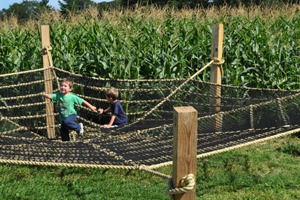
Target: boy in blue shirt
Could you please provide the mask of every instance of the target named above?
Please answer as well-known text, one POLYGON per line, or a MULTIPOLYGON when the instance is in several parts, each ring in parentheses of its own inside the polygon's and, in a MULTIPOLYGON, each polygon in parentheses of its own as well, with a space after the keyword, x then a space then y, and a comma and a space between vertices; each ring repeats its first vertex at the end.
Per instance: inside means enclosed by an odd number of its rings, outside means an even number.
POLYGON ((44 97, 50 99, 54 102, 56 102, 56 106, 59 113, 59 119, 61 123, 60 134, 61 132, 61 137, 62 141, 70 141, 69 132, 70 130, 74 130, 82 136, 84 132, 82 123, 76 123, 77 113, 75 109, 75 105, 84 105, 90 108, 91 110, 96 111, 96 107, 92 105, 88 102, 83 99, 72 93, 73 81, 71 78, 65 78, 61 81, 60 86, 60 91, 56 93, 50 94, 44 94, 44 97))
POLYGON ((122 106, 119 100, 118 99, 119 93, 117 89, 113 87, 112 87, 106 91, 106 98, 107 102, 111 105, 109 107, 105 109, 99 108, 98 111, 100 114, 104 113, 111 112, 112 115, 110 119, 109 123, 104 125, 104 128, 111 128, 127 124, 127 118, 122 106))

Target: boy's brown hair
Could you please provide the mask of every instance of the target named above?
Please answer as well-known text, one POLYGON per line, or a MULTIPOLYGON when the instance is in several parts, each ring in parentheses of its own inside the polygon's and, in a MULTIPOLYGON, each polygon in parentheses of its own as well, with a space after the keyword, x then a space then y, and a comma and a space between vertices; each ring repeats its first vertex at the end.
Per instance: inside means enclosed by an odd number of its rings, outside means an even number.
POLYGON ((110 88, 106 91, 106 97, 111 98, 114 100, 118 99, 119 93, 119 92, 116 88, 112 87, 110 88))
POLYGON ((71 89, 73 86, 73 79, 70 77, 65 77, 67 78, 63 78, 61 81, 61 83, 68 83, 71 89))

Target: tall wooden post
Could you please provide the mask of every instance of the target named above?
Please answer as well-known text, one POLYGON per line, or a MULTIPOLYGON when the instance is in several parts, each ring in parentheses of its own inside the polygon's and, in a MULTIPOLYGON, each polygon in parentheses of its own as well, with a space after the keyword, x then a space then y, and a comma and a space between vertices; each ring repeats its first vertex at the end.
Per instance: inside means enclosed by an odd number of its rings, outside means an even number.
MULTIPOLYGON (((42 48, 43 56, 42 54, 43 59, 44 75, 44 81, 45 93, 51 94, 53 91, 52 79, 52 75, 50 65, 52 65, 51 55, 48 50, 49 49, 51 48, 50 43, 50 32, 49 25, 41 25, 41 32, 42 48)), ((48 99, 46 99, 46 114, 47 134, 49 139, 54 139, 55 137, 55 125, 54 110, 53 103, 48 99)))
MULTIPOLYGON (((212 42, 211 57, 216 61, 211 65, 210 72, 210 82, 216 85, 210 85, 210 103, 211 107, 210 110, 210 114, 216 114, 220 112, 221 98, 221 91, 222 69, 221 60, 222 62, 223 44, 223 37, 224 31, 223 24, 214 24, 212 30, 212 42)), ((213 127, 215 127, 215 131, 221 131, 222 125, 222 115, 216 115, 214 119, 213 118, 211 122, 213 127)))
MULTIPOLYGON (((173 143, 173 183, 175 188, 180 188, 182 187, 180 183, 181 179, 187 175, 192 174, 196 177, 197 148, 197 136, 198 122, 197 115, 198 117, 197 111, 193 107, 187 106, 189 107, 174 107, 174 116, 173 132, 174 136, 173 143)), ((194 189, 182 194, 176 194, 175 197, 176 200, 196 200, 196 190, 194 186, 194 189)))

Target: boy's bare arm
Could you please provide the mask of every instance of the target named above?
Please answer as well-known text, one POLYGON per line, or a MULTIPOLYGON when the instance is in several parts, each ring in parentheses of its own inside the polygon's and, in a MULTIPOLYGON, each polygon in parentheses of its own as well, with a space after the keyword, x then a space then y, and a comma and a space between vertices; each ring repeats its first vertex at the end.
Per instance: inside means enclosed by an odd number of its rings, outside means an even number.
POLYGON ((110 111, 110 107, 106 108, 108 109, 99 108, 98 111, 100 114, 109 112, 110 111))
POLYGON ((97 108, 96 107, 92 105, 88 102, 85 100, 83 101, 83 105, 84 105, 90 108, 91 110, 96 111, 97 108))
POLYGON ((51 98, 50 94, 45 94, 47 93, 43 94, 44 97, 50 99, 51 98))
POLYGON ((104 127, 105 128, 110 128, 113 124, 115 120, 116 116, 114 115, 113 114, 110 120, 109 124, 105 124, 104 127))

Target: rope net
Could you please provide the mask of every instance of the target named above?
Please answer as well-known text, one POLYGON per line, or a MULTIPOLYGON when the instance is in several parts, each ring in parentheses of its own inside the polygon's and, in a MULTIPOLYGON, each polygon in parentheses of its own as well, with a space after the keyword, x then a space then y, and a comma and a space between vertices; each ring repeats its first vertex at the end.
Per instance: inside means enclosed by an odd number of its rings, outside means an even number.
MULTIPOLYGON (((193 106, 198 112, 198 143, 197 153, 198 157, 214 153, 248 143, 253 143, 262 139, 271 138, 284 132, 298 130, 300 119, 300 99, 298 91, 275 90, 237 87, 225 85, 216 85, 196 80, 179 79, 161 80, 117 80, 88 77, 68 72, 57 68, 53 67, 47 69, 33 70, 18 73, 1 75, 0 92, 0 162, 7 163, 58 166, 66 166, 104 168, 142 169, 148 170, 172 164, 173 122, 173 107, 186 106, 193 106), (105 129, 100 125, 107 123, 109 116, 96 113, 83 106, 77 106, 79 121, 83 123, 85 128, 85 136, 78 136, 72 132, 73 141, 67 142, 62 142, 59 137, 59 121, 55 125, 57 139, 51 140, 47 138, 46 109, 45 111, 46 102, 43 96, 44 90, 44 70, 50 70, 53 75, 53 90, 58 91, 59 87, 58 82, 65 77, 72 77, 74 81, 73 93, 85 99, 95 106, 104 108, 108 107, 105 97, 105 90, 112 86, 118 88, 120 92, 120 100, 128 118, 129 124, 125 126, 113 129, 105 129), (213 94, 217 90, 221 91, 221 96, 216 98, 213 94), (170 96, 174 90, 178 91, 170 96)), ((58 115, 55 110, 52 114, 56 119, 58 115)))

